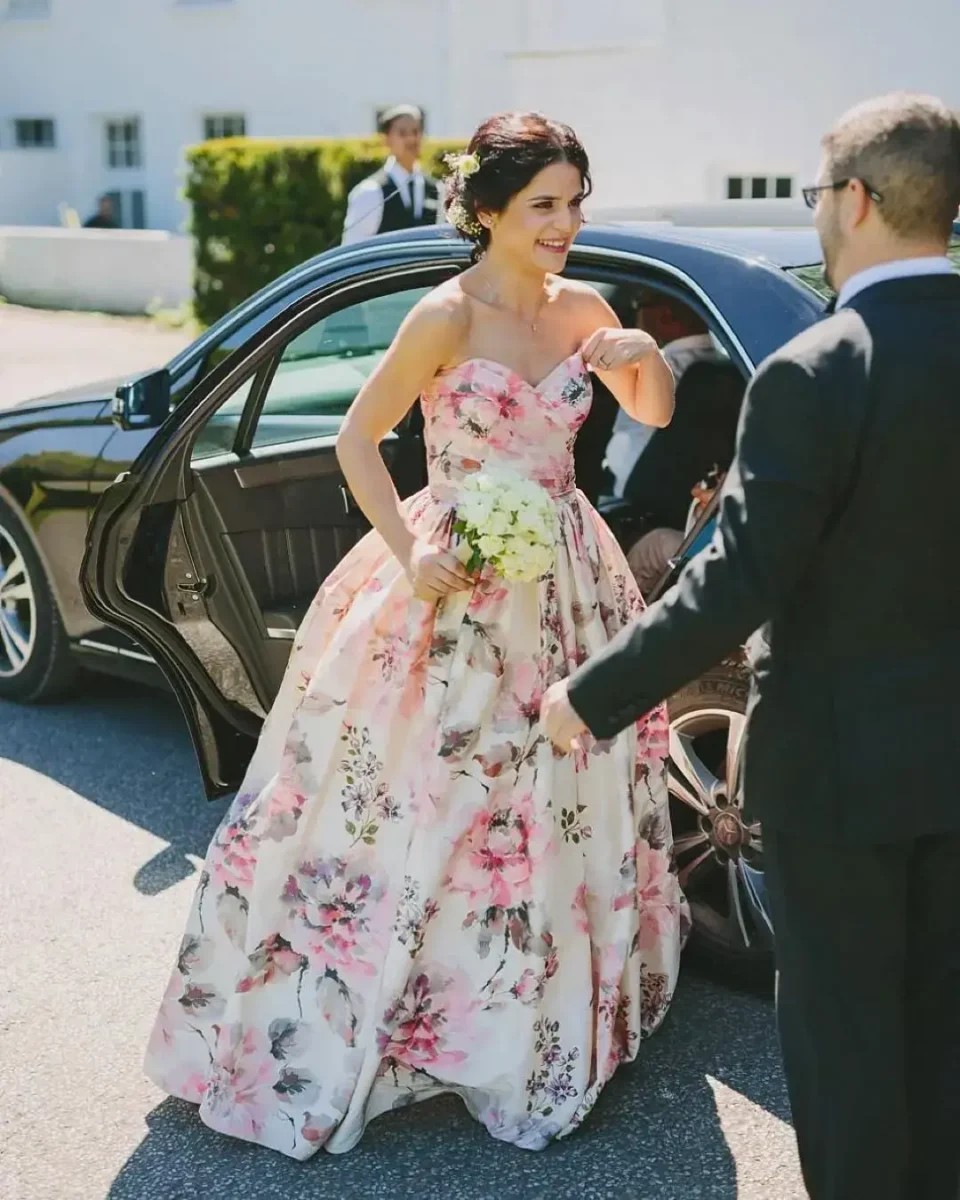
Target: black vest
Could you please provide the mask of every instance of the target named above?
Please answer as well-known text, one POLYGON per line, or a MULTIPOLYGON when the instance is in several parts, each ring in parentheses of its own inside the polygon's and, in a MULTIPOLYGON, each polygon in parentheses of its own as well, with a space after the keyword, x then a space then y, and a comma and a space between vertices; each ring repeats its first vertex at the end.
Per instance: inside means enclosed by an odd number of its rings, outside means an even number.
MULTIPOLYGON (((383 199, 383 213, 377 233, 392 232, 422 226, 434 225, 437 221, 437 207, 439 200, 439 190, 436 182, 430 175, 424 175, 425 188, 423 210, 419 217, 415 216, 412 208, 407 207, 395 181, 390 177, 385 169, 381 169, 372 177, 381 188, 383 199)), ((412 205, 414 185, 412 179, 409 186, 412 205)))

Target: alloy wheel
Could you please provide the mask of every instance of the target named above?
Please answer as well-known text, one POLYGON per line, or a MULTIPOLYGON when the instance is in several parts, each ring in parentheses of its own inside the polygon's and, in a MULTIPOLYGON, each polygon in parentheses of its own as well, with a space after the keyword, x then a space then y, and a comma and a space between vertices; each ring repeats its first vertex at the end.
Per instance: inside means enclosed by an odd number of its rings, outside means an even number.
POLYGON ((696 708, 670 720, 669 788, 674 829, 674 853, 680 880, 690 904, 695 927, 700 937, 734 955, 755 954, 772 946, 772 931, 764 905, 762 833, 759 824, 746 821, 742 813, 741 756, 746 717, 741 713, 724 707, 696 708))
POLYGON ((28 663, 33 652, 36 637, 37 615, 36 597, 24 558, 14 538, 4 526, 0 524, 0 677, 12 677, 20 674, 28 663))

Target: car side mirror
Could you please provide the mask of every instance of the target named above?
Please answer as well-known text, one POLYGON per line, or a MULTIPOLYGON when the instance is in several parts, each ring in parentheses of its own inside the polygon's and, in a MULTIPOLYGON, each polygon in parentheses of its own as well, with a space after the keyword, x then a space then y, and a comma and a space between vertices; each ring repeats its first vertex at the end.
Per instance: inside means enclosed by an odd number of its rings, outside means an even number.
POLYGON ((113 402, 112 413, 114 423, 121 429, 128 430, 159 427, 169 413, 171 396, 169 370, 163 368, 118 386, 113 402))

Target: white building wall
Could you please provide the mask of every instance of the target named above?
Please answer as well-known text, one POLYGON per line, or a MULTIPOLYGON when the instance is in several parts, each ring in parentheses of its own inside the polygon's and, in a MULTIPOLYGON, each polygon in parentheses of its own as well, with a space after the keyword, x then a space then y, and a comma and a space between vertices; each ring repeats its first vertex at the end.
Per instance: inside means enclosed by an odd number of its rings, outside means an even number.
POLYGON ((594 163, 596 205, 603 207, 720 199, 727 174, 787 175, 801 185, 814 175, 820 132, 848 105, 866 96, 900 87, 932 91, 960 105, 960 80, 955 69, 960 13, 956 0, 817 0, 776 4, 764 0, 543 0, 273 0, 52 0, 47 20, 0 20, 0 220, 49 221, 61 200, 87 215, 100 191, 139 187, 146 192, 148 225, 181 229, 187 212, 177 197, 183 146, 200 139, 205 112, 242 112, 253 136, 369 133, 376 107, 408 98, 425 106, 430 133, 464 137, 488 113, 512 107, 535 107, 572 122, 586 142, 594 163), (112 171, 104 163, 103 120, 128 115, 141 117, 145 160, 140 170, 112 171), (9 156, 16 116, 56 118, 58 147, 9 156), (33 168, 27 158, 43 155, 49 165, 33 168))

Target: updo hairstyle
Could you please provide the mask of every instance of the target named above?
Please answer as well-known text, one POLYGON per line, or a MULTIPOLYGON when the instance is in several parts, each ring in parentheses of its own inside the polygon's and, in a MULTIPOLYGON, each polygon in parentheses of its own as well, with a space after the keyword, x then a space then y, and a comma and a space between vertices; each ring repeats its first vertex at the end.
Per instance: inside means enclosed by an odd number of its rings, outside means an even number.
POLYGON ((555 163, 568 162, 578 170, 583 181, 585 197, 592 188, 588 156, 573 128, 537 113, 505 113, 488 118, 474 133, 466 154, 450 157, 451 173, 445 184, 445 211, 449 221, 462 236, 474 244, 473 261, 477 262, 489 246, 491 233, 479 222, 478 213, 484 211, 498 213, 504 211, 513 197, 528 186, 541 171, 555 163))

